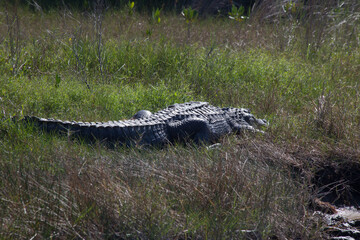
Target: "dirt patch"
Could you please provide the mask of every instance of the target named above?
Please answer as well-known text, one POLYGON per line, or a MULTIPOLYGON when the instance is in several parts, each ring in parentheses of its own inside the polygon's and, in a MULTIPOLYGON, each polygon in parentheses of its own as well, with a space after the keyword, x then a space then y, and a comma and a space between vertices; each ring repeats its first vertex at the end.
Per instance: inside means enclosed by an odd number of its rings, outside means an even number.
POLYGON ((313 182, 316 195, 324 202, 329 202, 335 205, 340 206, 351 206, 360 207, 360 160, 356 159, 328 159, 328 160, 318 165, 313 178, 313 182))

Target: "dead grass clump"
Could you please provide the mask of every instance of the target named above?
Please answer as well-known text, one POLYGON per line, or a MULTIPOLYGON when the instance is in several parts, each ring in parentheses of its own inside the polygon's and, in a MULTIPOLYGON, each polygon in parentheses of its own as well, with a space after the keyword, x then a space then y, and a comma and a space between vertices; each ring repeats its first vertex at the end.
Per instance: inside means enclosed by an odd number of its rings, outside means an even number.
MULTIPOLYGON (((309 230, 298 227, 304 224, 304 205, 307 201, 306 194, 301 195, 305 198, 299 198, 298 193, 304 190, 290 175, 286 170, 274 163, 269 164, 256 153, 251 152, 244 148, 237 148, 233 149, 205 151, 190 149, 177 148, 173 151, 149 154, 135 152, 126 157, 110 157, 113 167, 104 169, 107 173, 100 176, 118 176, 107 180, 99 189, 111 192, 104 203, 95 197, 92 190, 90 195, 97 204, 114 205, 106 208, 115 210, 117 214, 113 214, 117 223, 122 222, 122 229, 127 229, 128 236, 144 238, 153 237, 201 237, 222 238, 226 237, 235 238, 248 231, 252 231, 263 236, 275 235, 280 236, 299 235, 304 236, 310 234, 309 230)), ((90 179, 94 179, 99 186, 99 175, 91 173, 95 177, 87 180, 93 185, 97 185, 90 179)), ((97 172, 97 167, 88 171, 97 172)))
MULTIPOLYGON (((13 178, 2 178, 1 203, 2 209, 2 237, 30 238, 34 236, 41 238, 55 237, 60 239, 74 237, 84 239, 120 238, 124 239, 193 238, 225 238, 240 239, 250 235, 266 237, 275 236, 279 238, 299 237, 304 238, 316 236, 316 221, 311 221, 305 208, 308 200, 307 188, 281 162, 291 162, 290 156, 274 146, 260 147, 258 142, 245 137, 236 146, 230 138, 225 139, 222 148, 209 150, 205 148, 177 147, 159 151, 147 150, 105 150, 101 148, 90 149, 65 143, 55 145, 52 154, 42 153, 43 161, 51 161, 62 167, 53 173, 50 169, 21 171, 11 168, 12 164, 2 167, 2 176, 10 176, 9 170, 13 178)), ((27 164, 37 158, 24 158, 27 164)))

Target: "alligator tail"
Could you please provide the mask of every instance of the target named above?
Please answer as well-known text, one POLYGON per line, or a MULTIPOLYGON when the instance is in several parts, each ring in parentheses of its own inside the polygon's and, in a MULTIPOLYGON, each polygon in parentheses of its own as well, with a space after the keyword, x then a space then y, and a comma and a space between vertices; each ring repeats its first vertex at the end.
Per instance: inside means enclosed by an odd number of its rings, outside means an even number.
POLYGON ((48 119, 31 116, 26 116, 21 120, 26 122, 26 124, 31 124, 35 127, 40 129, 45 132, 66 135, 72 138, 82 139, 90 142, 99 141, 109 143, 115 143, 129 146, 138 144, 143 145, 164 145, 167 141, 167 133, 164 129, 164 126, 157 125, 149 126, 128 126, 123 122, 97 122, 99 123, 91 122, 85 122, 65 121, 53 119, 48 119))
POLYGON ((26 123, 24 124, 32 125, 35 127, 40 129, 46 132, 52 133, 53 132, 57 134, 67 134, 70 132, 68 131, 73 131, 76 129, 80 127, 79 123, 75 122, 64 121, 55 119, 51 119, 41 118, 33 116, 26 116, 20 120, 26 123))

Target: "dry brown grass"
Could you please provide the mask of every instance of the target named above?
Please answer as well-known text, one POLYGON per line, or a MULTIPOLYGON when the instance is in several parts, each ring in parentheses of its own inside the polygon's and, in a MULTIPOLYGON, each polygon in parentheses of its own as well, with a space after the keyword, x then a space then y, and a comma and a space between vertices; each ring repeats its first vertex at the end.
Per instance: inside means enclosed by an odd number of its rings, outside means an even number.
MULTIPOLYGON (((26 238, 30 236, 64 238, 70 237, 99 239, 104 238, 142 239, 175 238, 207 238, 218 239, 223 238, 242 239, 247 234, 257 234, 265 237, 276 236, 282 240, 289 237, 314 238, 321 233, 316 233, 317 227, 306 209, 308 202, 308 190, 300 183, 308 180, 302 180, 291 172, 295 160, 289 153, 269 142, 257 140, 244 136, 243 140, 225 139, 221 148, 209 150, 205 148, 179 147, 153 152, 152 150, 110 151, 99 148, 92 150, 82 147, 80 153, 74 154, 79 149, 63 142, 53 149, 56 163, 64 166, 63 173, 48 174, 31 169, 27 170, 13 170, 13 179, 1 179, 4 185, 1 202, 10 206, 4 209, 7 217, 2 220, 2 237, 26 238)), ((3 174, 7 168, 2 168, 3 174)))
MULTIPOLYGON (((256 11, 248 21, 240 23, 235 21, 230 25, 227 20, 222 17, 215 17, 210 19, 197 21, 192 28, 190 40, 191 44, 195 44, 201 46, 208 46, 213 44, 239 48, 258 47, 266 48, 274 50, 285 49, 291 44, 291 41, 297 41, 299 37, 305 39, 305 52, 308 45, 320 41, 315 45, 320 48, 326 34, 324 31, 330 31, 330 29, 318 27, 327 22, 327 19, 319 19, 315 16, 311 15, 315 20, 308 20, 315 23, 301 26, 294 20, 290 22, 282 16, 271 17, 272 21, 264 20, 267 17, 256 11), (318 32, 321 28, 323 32, 318 32)), ((147 37, 146 31, 152 27, 154 33, 150 36, 154 40, 164 38, 179 44, 185 44, 187 41, 187 26, 181 15, 177 16, 170 14, 163 18, 162 22, 155 26, 151 26, 150 17, 143 14, 137 14, 130 16, 124 11, 123 13, 108 11, 104 17, 103 23, 104 33, 104 39, 142 39, 147 37)), ((55 13, 27 14, 20 14, 21 30, 21 38, 27 39, 42 35, 46 31, 50 36, 57 37, 71 36, 74 32, 78 32, 84 38, 91 40, 97 37, 94 33, 96 25, 91 13, 81 13, 75 12, 65 9, 55 13)), ((350 38, 354 35, 351 31, 356 31, 351 21, 348 21, 350 38)), ((2 32, 6 32, 6 25, 2 25, 2 32)), ((347 37, 342 34, 337 37, 347 37)))

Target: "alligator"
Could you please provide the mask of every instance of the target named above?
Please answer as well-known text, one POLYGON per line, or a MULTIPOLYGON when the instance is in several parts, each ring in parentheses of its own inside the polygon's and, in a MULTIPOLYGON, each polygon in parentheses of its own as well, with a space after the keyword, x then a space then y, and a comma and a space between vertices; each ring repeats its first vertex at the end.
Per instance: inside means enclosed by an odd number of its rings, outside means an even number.
POLYGON ((136 113, 131 119, 122 121, 93 122, 67 121, 41 118, 33 116, 25 116, 22 120, 33 123, 37 127, 47 132, 66 133, 72 137, 93 141, 100 141, 129 146, 136 145, 161 146, 171 143, 192 141, 196 143, 214 143, 219 140, 222 136, 232 133, 238 133, 244 130, 248 130, 256 132, 263 132, 258 128, 268 124, 266 120, 255 118, 248 109, 227 107, 223 108, 213 106, 206 102, 193 101, 180 104, 174 104, 166 108, 155 113, 146 110, 142 110, 136 113))

